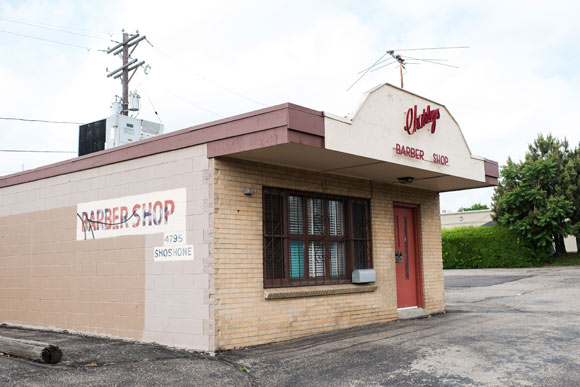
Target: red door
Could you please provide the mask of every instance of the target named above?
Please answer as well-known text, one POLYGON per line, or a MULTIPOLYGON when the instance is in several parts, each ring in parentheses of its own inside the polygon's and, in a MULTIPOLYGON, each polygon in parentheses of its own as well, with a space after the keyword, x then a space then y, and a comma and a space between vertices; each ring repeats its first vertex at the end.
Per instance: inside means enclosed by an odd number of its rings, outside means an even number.
POLYGON ((416 216, 417 208, 405 207, 394 207, 395 252, 397 291, 397 302, 398 308, 414 307, 421 306, 420 265, 418 257, 418 248, 416 216))

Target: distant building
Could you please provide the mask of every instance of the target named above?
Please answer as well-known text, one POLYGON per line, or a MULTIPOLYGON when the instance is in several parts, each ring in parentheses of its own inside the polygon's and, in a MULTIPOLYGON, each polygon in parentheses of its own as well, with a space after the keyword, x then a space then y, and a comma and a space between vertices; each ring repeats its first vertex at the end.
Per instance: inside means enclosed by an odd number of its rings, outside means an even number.
POLYGON ((441 225, 442 229, 446 229, 455 227, 468 226, 485 226, 497 224, 491 219, 491 210, 475 210, 477 211, 455 212, 449 212, 441 214, 441 225))
MULTIPOLYGON (((491 219, 491 210, 476 210, 478 211, 455 212, 449 212, 441 213, 441 225, 442 229, 447 229, 456 227, 471 226, 487 226, 494 225, 497 223, 491 219)), ((566 252, 577 252, 576 240, 574 236, 570 236, 564 239, 566 252)))

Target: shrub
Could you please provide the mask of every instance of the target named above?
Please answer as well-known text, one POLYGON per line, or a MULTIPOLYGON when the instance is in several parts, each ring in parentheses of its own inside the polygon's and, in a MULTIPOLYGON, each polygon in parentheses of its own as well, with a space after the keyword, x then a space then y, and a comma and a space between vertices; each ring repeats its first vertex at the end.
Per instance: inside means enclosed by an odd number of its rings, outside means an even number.
POLYGON ((549 252, 535 251, 531 244, 518 234, 502 226, 497 225, 486 227, 459 227, 442 231, 443 264, 445 269, 490 268, 497 268, 520 267, 541 266, 549 257, 549 252))

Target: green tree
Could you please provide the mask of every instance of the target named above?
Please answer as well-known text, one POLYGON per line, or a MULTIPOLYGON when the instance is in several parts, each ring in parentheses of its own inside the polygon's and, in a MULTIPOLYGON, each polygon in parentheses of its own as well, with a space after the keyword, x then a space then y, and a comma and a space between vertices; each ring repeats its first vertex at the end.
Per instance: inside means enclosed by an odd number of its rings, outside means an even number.
POLYGON ((556 249, 556 255, 560 255, 565 252, 564 241, 564 237, 570 234, 579 235, 576 231, 580 215, 578 206, 575 206, 575 202, 580 193, 577 178, 578 175, 576 157, 579 151, 578 148, 573 151, 569 150, 569 145, 566 139, 560 140, 548 134, 545 138, 541 133, 528 148, 526 155, 526 161, 533 161, 543 159, 550 159, 554 164, 556 175, 553 184, 553 190, 556 194, 564 197, 572 203, 572 212, 570 215, 570 227, 567 233, 554 236, 554 241, 556 249))
POLYGON ((570 188, 569 191, 571 193, 569 198, 572 202, 573 207, 573 211, 570 217, 572 225, 572 233, 576 238, 577 249, 580 253, 580 181, 579 183, 580 175, 580 143, 577 148, 572 152, 570 153, 564 178, 563 179, 565 184, 570 188))
POLYGON ((536 249, 550 249, 553 243, 556 247, 556 254, 564 253, 563 237, 568 235, 576 229, 575 222, 572 218, 575 212, 574 197, 578 192, 576 179, 577 173, 576 151, 570 152, 567 141, 561 141, 549 135, 545 137, 540 134, 537 139, 530 145, 524 161, 517 163, 508 158, 507 165, 502 168, 500 182, 493 195, 492 212, 492 218, 500 224, 518 232, 531 241, 536 249))
POLYGON ((471 211, 486 210, 490 208, 485 204, 477 203, 475 203, 470 207, 464 208, 462 207, 458 209, 458 212, 466 212, 471 211))

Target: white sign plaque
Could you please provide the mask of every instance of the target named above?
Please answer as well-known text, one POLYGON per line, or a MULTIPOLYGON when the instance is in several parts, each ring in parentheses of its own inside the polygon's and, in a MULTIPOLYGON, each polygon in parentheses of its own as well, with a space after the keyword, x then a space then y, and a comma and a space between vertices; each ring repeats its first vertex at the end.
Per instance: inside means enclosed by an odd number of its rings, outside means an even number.
POLYGON ((139 195, 122 197, 113 199, 77 204, 77 240, 108 238, 129 235, 138 235, 170 232, 174 230, 186 230, 186 188, 155 192, 139 195))

